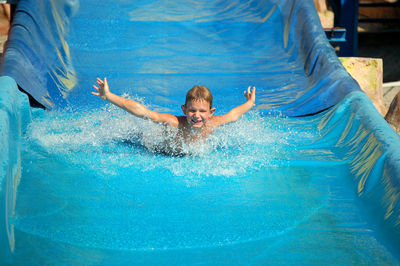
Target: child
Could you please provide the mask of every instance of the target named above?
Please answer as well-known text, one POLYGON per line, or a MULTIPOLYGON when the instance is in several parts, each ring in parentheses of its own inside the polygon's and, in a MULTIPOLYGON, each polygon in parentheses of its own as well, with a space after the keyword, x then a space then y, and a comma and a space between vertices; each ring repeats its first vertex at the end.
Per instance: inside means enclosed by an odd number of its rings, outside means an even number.
POLYGON ((234 108, 224 115, 218 116, 213 116, 216 109, 212 107, 212 95, 209 89, 204 86, 195 86, 187 92, 185 104, 181 106, 183 112, 186 116, 177 116, 166 113, 159 113, 148 109, 141 104, 135 101, 121 97, 112 93, 109 88, 107 79, 102 80, 97 78, 98 87, 93 84, 93 88, 98 92, 92 92, 92 94, 104 99, 138 117, 151 119, 155 122, 168 124, 169 126, 177 128, 185 141, 196 141, 200 136, 204 138, 211 134, 216 127, 228 123, 236 121, 245 113, 253 107, 255 102, 255 86, 250 93, 251 85, 244 93, 247 100, 244 104, 234 108))

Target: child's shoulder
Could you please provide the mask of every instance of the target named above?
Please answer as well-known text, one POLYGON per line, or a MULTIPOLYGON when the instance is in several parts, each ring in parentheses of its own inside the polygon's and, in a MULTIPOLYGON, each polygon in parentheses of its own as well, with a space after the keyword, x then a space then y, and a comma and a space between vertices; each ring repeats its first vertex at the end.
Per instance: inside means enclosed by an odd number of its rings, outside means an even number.
POLYGON ((209 126, 213 127, 217 127, 223 124, 224 124, 224 115, 220 115, 222 116, 213 116, 208 120, 210 121, 209 126))
POLYGON ((172 114, 167 113, 163 113, 151 112, 153 113, 152 117, 153 116, 152 120, 159 122, 166 123, 174 127, 178 127, 181 122, 181 120, 179 117, 172 114))
POLYGON ((177 121, 177 127, 181 127, 180 128, 187 126, 187 120, 185 116, 175 116, 177 121))

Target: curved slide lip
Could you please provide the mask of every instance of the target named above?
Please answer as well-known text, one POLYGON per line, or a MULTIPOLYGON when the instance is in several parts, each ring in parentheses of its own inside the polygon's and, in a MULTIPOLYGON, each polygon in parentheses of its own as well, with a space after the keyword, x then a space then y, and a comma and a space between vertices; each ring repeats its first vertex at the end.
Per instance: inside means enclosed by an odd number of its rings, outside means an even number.
POLYGON ((12 257, 12 253, 15 249, 14 225, 10 222, 10 218, 14 215, 16 200, 16 187, 21 177, 21 139, 31 118, 29 103, 28 97, 19 91, 16 83, 11 77, 3 76, 0 79, 0 86, 1 90, 0 97, 0 218, 0 249, 0 262, 8 261, 12 257))

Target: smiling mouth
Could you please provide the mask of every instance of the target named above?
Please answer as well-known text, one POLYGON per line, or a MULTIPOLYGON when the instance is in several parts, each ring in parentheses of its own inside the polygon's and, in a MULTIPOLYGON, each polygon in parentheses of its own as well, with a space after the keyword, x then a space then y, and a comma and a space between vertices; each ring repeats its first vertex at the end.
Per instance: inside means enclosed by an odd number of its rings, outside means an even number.
POLYGON ((194 125, 202 124, 204 122, 201 120, 192 120, 194 119, 191 120, 194 125))

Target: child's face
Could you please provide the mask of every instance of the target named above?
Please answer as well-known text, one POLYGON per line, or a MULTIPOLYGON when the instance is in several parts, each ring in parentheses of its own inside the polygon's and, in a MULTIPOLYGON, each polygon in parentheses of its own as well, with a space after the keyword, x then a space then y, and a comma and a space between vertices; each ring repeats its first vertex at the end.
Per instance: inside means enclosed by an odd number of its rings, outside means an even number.
POLYGON ((215 108, 210 108, 210 103, 204 100, 191 100, 186 103, 186 105, 182 105, 182 109, 184 113, 186 116, 187 121, 190 126, 194 128, 199 128, 203 127, 212 116, 215 112, 215 108))

